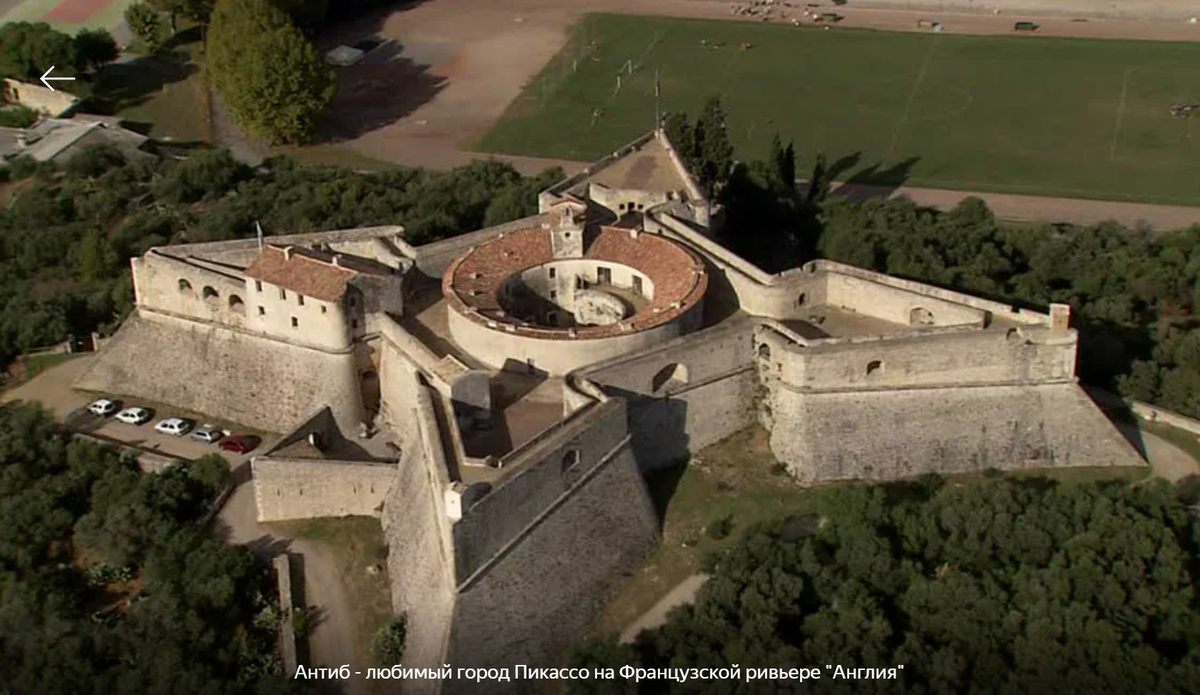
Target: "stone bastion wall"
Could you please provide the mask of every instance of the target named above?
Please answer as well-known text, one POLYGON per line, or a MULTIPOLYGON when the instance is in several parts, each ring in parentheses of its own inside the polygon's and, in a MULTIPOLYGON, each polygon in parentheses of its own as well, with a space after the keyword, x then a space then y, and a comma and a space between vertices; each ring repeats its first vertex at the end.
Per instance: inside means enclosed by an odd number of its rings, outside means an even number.
POLYGON ((251 460, 259 522, 355 515, 379 517, 386 497, 397 476, 397 464, 386 462, 368 462, 264 456, 251 460))
POLYGON ((287 344, 225 326, 139 309, 126 320, 74 386, 87 391, 140 397, 159 403, 167 403, 200 413, 231 419, 270 432, 303 420, 318 407, 329 405, 342 428, 352 432, 362 422, 363 412, 354 354, 331 353, 287 344))

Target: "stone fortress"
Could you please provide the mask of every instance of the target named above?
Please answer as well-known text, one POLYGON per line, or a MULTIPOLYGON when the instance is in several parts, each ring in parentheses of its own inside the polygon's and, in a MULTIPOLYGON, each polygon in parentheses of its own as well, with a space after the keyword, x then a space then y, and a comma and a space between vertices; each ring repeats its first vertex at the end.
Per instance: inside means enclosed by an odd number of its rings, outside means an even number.
MULTIPOLYGON (((539 215, 418 247, 407 244, 396 226, 154 248, 132 262, 137 308, 76 385, 91 390, 139 396, 289 434, 251 462, 260 521, 357 514, 380 517, 387 539, 394 610, 408 613, 406 664, 415 667, 545 665, 558 663, 618 584, 656 545, 660 524, 641 476, 757 422, 769 429, 772 452, 798 481, 886 480, 919 474, 1055 466, 1141 465, 1138 456, 1075 382, 1076 337, 1065 305, 1040 313, 819 259, 775 276, 763 272, 713 240, 721 212, 706 199, 662 132, 653 132, 539 195, 539 215)), ((498 686, 453 681, 408 683, 413 692, 492 691, 498 686)))

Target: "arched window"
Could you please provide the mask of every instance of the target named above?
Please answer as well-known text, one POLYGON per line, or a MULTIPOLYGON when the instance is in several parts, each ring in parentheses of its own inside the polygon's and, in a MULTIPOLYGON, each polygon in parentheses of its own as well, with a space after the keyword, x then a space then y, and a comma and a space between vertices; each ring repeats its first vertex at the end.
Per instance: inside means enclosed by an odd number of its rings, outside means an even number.
POLYGON ((806 301, 806 293, 800 293, 797 299, 796 305, 799 307, 805 305, 806 301))
POLYGON ((213 300, 219 298, 219 293, 211 286, 205 286, 202 290, 202 297, 206 300, 213 300))
POLYGON ((231 294, 228 299, 228 305, 231 310, 236 313, 243 314, 245 313, 245 305, 242 299, 237 294, 231 294))
POLYGON ((687 384, 689 380, 688 370, 685 365, 677 363, 672 363, 664 367, 653 377, 652 384, 652 391, 657 392, 667 389, 675 389, 687 384))
POLYGON ((771 349, 769 345, 765 343, 759 345, 757 352, 758 358, 765 360, 770 360, 771 356, 771 349))
POLYGON ((580 459, 580 451, 572 449, 565 452, 561 462, 561 471, 565 473, 568 470, 579 463, 580 459))
POLYGON ((870 375, 882 373, 883 367, 883 362, 880 360, 873 360, 867 363, 866 373, 869 377, 870 375))
POLYGON ((934 325, 934 316, 932 312, 922 307, 915 307, 910 312, 910 325, 934 325))
POLYGON ((178 281, 178 287, 180 292, 191 293, 193 290, 191 283, 186 279, 180 278, 178 281))

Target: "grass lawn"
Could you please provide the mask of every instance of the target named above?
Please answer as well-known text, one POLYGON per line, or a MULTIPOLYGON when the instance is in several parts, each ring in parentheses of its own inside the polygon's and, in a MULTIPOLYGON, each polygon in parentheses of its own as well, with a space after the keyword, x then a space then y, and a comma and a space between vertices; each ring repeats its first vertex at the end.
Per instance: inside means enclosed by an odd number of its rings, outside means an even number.
MULTIPOLYGON (((755 425, 703 450, 684 468, 676 468, 649 476, 648 485, 660 513, 665 508, 662 541, 640 571, 636 572, 607 606, 593 629, 593 634, 619 634, 684 579, 702 570, 703 559, 709 552, 730 546, 757 525, 795 515, 813 514, 818 496, 833 486, 801 487, 775 463, 765 430, 755 425), (714 538, 708 531, 728 519, 731 530, 725 538, 714 538)), ((1149 468, 1068 468, 1022 471, 1008 474, 1012 477, 1038 476, 1075 483, 1111 480, 1137 481, 1150 475, 1149 468)), ((948 476, 948 485, 972 485, 998 473, 986 473, 948 476)))
POLYGON ((497 124, 472 145, 482 151, 591 161, 653 127, 655 108, 655 70, 659 72, 662 111, 697 113, 705 98, 719 93, 726 106, 729 133, 740 158, 764 157, 774 133, 795 143, 804 170, 818 151, 839 164, 840 176, 863 182, 1105 199, 1200 205, 1200 117, 1176 118, 1168 113, 1173 103, 1200 103, 1200 43, 1145 42, 878 32, 848 29, 826 31, 773 24, 592 14, 579 23, 567 45, 520 94, 497 124), (635 67, 616 92, 617 76, 628 63, 635 67))
POLYGON ((159 141, 181 143, 211 142, 213 136, 208 93, 202 73, 203 51, 199 26, 181 32, 156 53, 128 62, 110 65, 101 70, 94 85, 94 94, 87 104, 87 111, 121 116, 130 127, 159 141))

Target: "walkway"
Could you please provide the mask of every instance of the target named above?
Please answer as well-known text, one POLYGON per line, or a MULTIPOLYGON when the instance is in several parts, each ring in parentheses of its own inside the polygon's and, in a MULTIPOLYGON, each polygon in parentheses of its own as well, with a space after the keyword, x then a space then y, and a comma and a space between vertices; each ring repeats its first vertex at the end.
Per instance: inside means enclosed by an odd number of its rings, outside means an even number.
POLYGON ((708 575, 702 574, 696 574, 689 577, 677 585, 645 613, 623 630, 620 636, 620 642, 624 644, 632 643, 643 630, 654 629, 660 627, 666 623, 669 612, 677 607, 694 603, 699 590, 708 580, 708 575))

